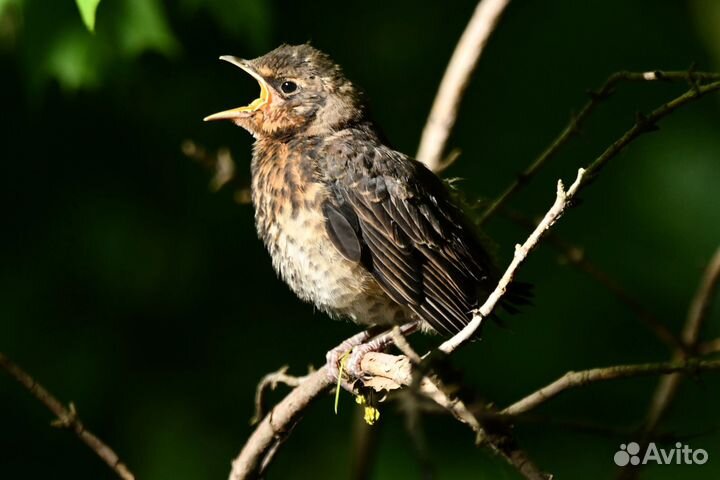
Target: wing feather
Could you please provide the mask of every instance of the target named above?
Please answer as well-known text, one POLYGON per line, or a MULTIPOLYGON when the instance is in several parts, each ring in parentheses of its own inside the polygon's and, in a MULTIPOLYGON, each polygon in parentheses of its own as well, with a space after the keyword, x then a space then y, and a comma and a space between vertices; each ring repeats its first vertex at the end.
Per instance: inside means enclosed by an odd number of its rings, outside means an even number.
MULTIPOLYGON (((461 213, 452 203, 441 181, 417 162, 388 150, 385 158, 377 153, 371 158, 366 157, 349 164, 362 171, 352 171, 328 183, 334 194, 329 197, 338 204, 324 208, 330 238, 345 257, 363 264, 393 301, 407 306, 440 333, 450 335, 458 332, 469 322, 473 310, 490 291, 498 277, 495 267, 461 213), (347 217, 344 221, 337 218, 338 213, 347 217)), ((518 294, 518 304, 528 295, 518 294)))

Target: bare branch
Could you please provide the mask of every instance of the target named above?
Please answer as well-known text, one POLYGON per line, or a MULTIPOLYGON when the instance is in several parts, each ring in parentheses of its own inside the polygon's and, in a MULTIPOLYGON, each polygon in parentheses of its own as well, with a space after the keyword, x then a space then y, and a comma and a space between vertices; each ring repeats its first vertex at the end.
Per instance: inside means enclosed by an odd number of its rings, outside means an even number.
POLYGON ((704 85, 696 85, 682 95, 662 105, 646 116, 638 114, 635 124, 611 145, 584 170, 580 169, 578 176, 569 190, 565 192, 560 181, 555 203, 527 240, 522 246, 517 246, 513 260, 500 281, 497 287, 482 306, 476 311, 473 318, 464 329, 440 346, 440 350, 449 353, 453 351, 472 337, 479 327, 483 318, 490 314, 512 280, 517 267, 522 263, 529 251, 533 249, 543 234, 564 212, 570 199, 583 187, 613 158, 640 135, 657 129, 656 123, 663 118, 682 106, 709 93, 720 90, 720 81, 704 85))
MULTIPOLYGON (((700 331, 708 312, 714 294, 720 280, 720 246, 709 262, 705 270, 696 293, 690 304, 688 315, 682 334, 682 340, 686 349, 676 349, 672 359, 676 361, 686 358, 686 351, 692 351, 697 350, 700 331)), ((676 374, 664 378, 659 382, 653 395, 643 429, 644 436, 648 436, 657 426, 672 402, 682 381, 682 375, 676 374)))
POLYGON ((568 124, 546 149, 491 203, 479 218, 479 223, 483 224, 505 204, 509 197, 518 191, 547 164, 549 160, 555 156, 562 146, 566 144, 572 136, 579 132, 584 122, 601 102, 609 97, 618 83, 625 81, 656 81, 660 80, 673 81, 682 81, 690 83, 694 90, 697 81, 715 81, 720 80, 720 74, 703 72, 679 71, 626 72, 622 71, 612 74, 599 89, 590 93, 590 99, 577 114, 572 117, 568 124))
POLYGON ((251 193, 249 185, 237 176, 236 168, 236 164, 228 147, 221 147, 214 153, 210 153, 202 146, 188 139, 181 143, 181 150, 184 155, 193 160, 213 174, 209 186, 210 190, 215 193, 228 186, 233 189, 233 197, 236 203, 241 204, 247 204, 251 203, 251 193))
POLYGON ((422 135, 416 158, 430 169, 436 171, 443 165, 442 158, 450 133, 456 121, 460 103, 481 55, 503 12, 510 0, 480 0, 466 28, 456 46, 442 80, 422 135))
POLYGON ((689 347, 694 347, 698 342, 700 331, 709 311, 714 296, 720 281, 720 247, 718 247, 706 268, 697 291, 691 302, 685 327, 682 336, 683 342, 689 347))
POLYGON ((677 372, 700 372, 716 370, 720 370, 720 360, 686 360, 671 362, 642 364, 636 365, 624 365, 573 372, 569 372, 550 384, 536 391, 501 411, 502 414, 515 415, 529 411, 551 399, 568 389, 580 387, 593 383, 615 379, 654 375, 662 375, 677 372))
POLYGON ((292 376, 287 374, 288 366, 286 365, 276 371, 265 375, 258 384, 256 388, 255 403, 255 413, 251 421, 252 426, 257 423, 265 416, 264 406, 265 400, 265 395, 268 390, 275 390, 278 384, 283 384, 294 388, 300 385, 308 376, 298 377, 292 376))
POLYGON ((239 480, 253 478, 263 465, 266 455, 274 453, 273 450, 279 439, 283 439, 290 432, 305 410, 318 398, 321 393, 328 391, 331 385, 325 366, 310 374, 264 417, 243 447, 239 455, 232 463, 232 468, 229 478, 231 480, 239 480))
POLYGON ((638 114, 636 118, 636 123, 627 132, 611 145, 597 158, 587 168, 588 180, 598 173, 607 163, 611 159, 619 153, 630 143, 642 134, 657 130, 657 122, 672 113, 679 108, 712 92, 720 90, 720 80, 706 85, 697 85, 690 89, 680 96, 675 98, 659 107, 646 116, 638 114))
POLYGON ((441 345, 438 349, 449 354, 472 337, 480 326, 483 319, 489 315, 503 295, 514 277, 515 271, 537 245, 542 236, 562 215, 572 199, 582 184, 585 170, 580 169, 574 182, 566 192, 562 181, 558 181, 556 197, 554 204, 546 214, 543 219, 533 231, 523 245, 517 245, 513 259, 498 283, 496 288, 477 311, 472 319, 461 331, 441 345))
POLYGON ((520 449, 509 435, 501 433, 488 433, 477 417, 461 399, 451 396, 446 393, 441 381, 433 375, 421 377, 415 385, 413 375, 413 363, 404 355, 399 356, 372 352, 364 356, 361 363, 361 367, 364 373, 369 376, 370 380, 364 382, 365 386, 381 391, 413 386, 417 392, 430 399, 451 413, 457 420, 468 425, 476 434, 478 443, 485 445, 511 465, 527 479, 536 480, 545 480, 551 477, 544 473, 532 462, 524 451, 520 449))
POLYGON ((99 457, 113 470, 118 477, 124 480, 134 480, 134 476, 113 450, 85 427, 78 415, 73 402, 67 408, 55 397, 18 365, 13 362, 4 354, 0 351, 0 367, 27 390, 57 417, 51 424, 54 426, 71 430, 99 457))

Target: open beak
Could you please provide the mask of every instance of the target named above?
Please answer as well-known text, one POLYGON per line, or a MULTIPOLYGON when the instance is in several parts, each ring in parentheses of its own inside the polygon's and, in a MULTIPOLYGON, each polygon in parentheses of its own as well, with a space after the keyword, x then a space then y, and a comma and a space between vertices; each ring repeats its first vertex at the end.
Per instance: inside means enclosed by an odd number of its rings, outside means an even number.
POLYGON ((262 108, 270 102, 270 92, 265 81, 250 65, 247 61, 233 56, 220 56, 221 60, 226 61, 240 68, 257 80, 260 86, 260 96, 247 105, 219 112, 208 116, 203 119, 204 121, 225 120, 230 120, 247 116, 247 114, 254 112, 262 108))

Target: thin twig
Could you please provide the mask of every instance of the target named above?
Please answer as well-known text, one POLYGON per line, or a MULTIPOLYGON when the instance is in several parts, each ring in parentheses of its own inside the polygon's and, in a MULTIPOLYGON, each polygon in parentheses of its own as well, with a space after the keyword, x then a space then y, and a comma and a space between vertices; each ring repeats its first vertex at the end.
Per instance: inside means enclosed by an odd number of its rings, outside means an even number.
POLYGON ((294 388, 300 385, 308 376, 298 377, 287 374, 288 366, 286 365, 276 371, 265 375, 258 384, 256 388, 255 403, 255 413, 250 422, 252 426, 259 422, 265 415, 265 396, 268 390, 275 390, 278 384, 283 384, 294 388))
MULTIPOLYGON (((682 334, 682 338, 685 348, 674 351, 673 360, 677 361, 686 358, 686 352, 696 350, 700 331, 706 317, 720 278, 720 248, 718 248, 709 262, 705 270, 696 293, 690 304, 688 315, 682 334)), ((678 374, 665 377, 660 381, 653 395, 643 429, 644 435, 649 435, 657 426, 672 402, 682 380, 682 376, 678 374)))
POLYGON ((568 124, 545 150, 526 168, 516 178, 486 209, 481 215, 478 221, 481 226, 504 205, 510 196, 514 194, 527 184, 531 178, 535 176, 572 136, 579 132, 584 122, 596 108, 599 104, 610 96, 617 84, 623 81, 656 81, 660 80, 673 81, 684 81, 690 83, 694 89, 698 82, 720 80, 720 73, 715 73, 684 71, 672 71, 630 72, 622 71, 612 74, 598 90, 590 92, 590 98, 580 111, 570 119, 568 124))
POLYGON ((683 341, 687 347, 692 348, 697 345, 702 326, 706 319, 720 280, 720 247, 718 247, 713 256, 706 267, 697 291, 690 304, 687 321, 682 334, 683 341))
POLYGON ((57 417, 51 424, 56 427, 65 428, 72 431, 99 457, 113 470, 118 477, 124 480, 134 480, 134 476, 127 467, 120 459, 113 449, 88 430, 85 427, 78 415, 73 402, 66 408, 62 403, 19 366, 13 362, 4 354, 0 351, 0 367, 27 390, 57 417))
POLYGON ((251 193, 249 185, 242 179, 237 176, 236 164, 228 147, 222 147, 213 153, 208 152, 204 147, 188 139, 181 143, 181 150, 183 154, 211 172, 212 176, 209 185, 210 190, 215 193, 224 188, 228 187, 233 190, 233 197, 236 203, 241 204, 247 204, 251 203, 251 193))
POLYGON ((638 137, 643 134, 657 130, 657 122, 681 107, 710 93, 720 90, 720 80, 706 85, 697 85, 690 89, 680 96, 673 99, 654 110, 646 116, 641 114, 637 114, 635 124, 628 131, 612 144, 598 157, 587 167, 587 177, 586 181, 590 181, 605 165, 608 161, 614 157, 619 153, 630 143, 638 137))
POLYGON ((715 370, 720 370, 720 360, 691 360, 687 360, 658 363, 653 363, 633 365, 625 365, 593 369, 576 372, 569 372, 550 384, 536 391, 506 408, 501 413, 511 415, 515 415, 532 410, 570 388, 576 388, 603 381, 625 378, 654 375, 670 374, 675 372, 696 373, 715 370))
POLYGON ((255 477, 260 469, 266 456, 276 444, 278 438, 283 438, 290 432, 305 410, 318 398, 320 394, 329 390, 332 385, 327 372, 327 367, 325 366, 309 375, 267 414, 257 426, 243 447, 239 455, 232 463, 232 468, 229 478, 233 480, 241 480, 255 477))
POLYGON ((589 183, 592 179, 609 161, 620 153, 624 148, 641 135, 658 129, 657 122, 682 106, 709 93, 720 90, 720 80, 706 85, 695 85, 683 94, 657 108, 647 115, 638 114, 634 125, 583 170, 581 169, 576 180, 568 191, 564 192, 560 181, 555 203, 523 246, 517 246, 513 260, 500 281, 497 287, 482 306, 476 311, 472 320, 457 334, 440 346, 440 350, 450 353, 470 339, 480 326, 482 319, 489 314, 502 296, 513 278, 516 269, 522 262, 530 250, 534 248, 543 234, 564 212, 570 199, 580 190, 589 183))
POLYGON ((456 121, 460 103, 481 55, 503 12, 510 0, 480 0, 455 49, 445 72, 423 131, 416 158, 430 169, 436 171, 443 165, 442 158, 449 136, 456 121))
POLYGON ((504 294, 507 288, 512 281, 516 270, 538 243, 544 234, 562 215, 582 184, 585 173, 585 169, 579 169, 576 179, 566 192, 562 181, 558 181, 555 202, 545 215, 542 220, 522 245, 516 245, 514 257, 511 263, 501 278, 496 287, 481 307, 477 309, 471 321, 458 333, 442 344, 438 349, 448 354, 473 337, 475 333, 480 326, 483 319, 489 315, 504 294))

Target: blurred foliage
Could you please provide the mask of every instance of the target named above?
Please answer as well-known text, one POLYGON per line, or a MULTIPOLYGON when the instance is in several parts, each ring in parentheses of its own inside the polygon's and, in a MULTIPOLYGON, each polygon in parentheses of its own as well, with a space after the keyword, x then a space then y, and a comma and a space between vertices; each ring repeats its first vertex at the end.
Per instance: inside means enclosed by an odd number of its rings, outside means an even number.
MULTIPOLYGON (((254 0, 104 0, 98 4, 94 33, 89 32, 72 0, 0 0, 0 146, 0 199, 4 219, 0 245, 0 347, 62 399, 75 402, 85 423, 113 446, 140 478, 222 478, 248 433, 255 384, 263 374, 287 363, 296 374, 323 361, 325 351, 358 329, 354 325, 330 321, 300 302, 277 280, 254 230, 251 208, 234 204, 230 192, 209 193, 207 173, 180 153, 180 143, 189 138, 210 149, 230 147, 246 182, 251 138, 231 125, 202 124, 203 115, 252 99, 257 87, 252 80, 216 61, 221 53, 255 57, 283 42, 311 42, 332 55, 367 92, 375 117, 399 150, 413 152, 445 64, 475 4, 474 0, 442 4, 430 2, 289 2, 254 0)), ((464 152, 446 175, 465 178, 459 185, 469 199, 494 197, 548 143, 585 99, 584 94, 616 70, 684 69, 694 62, 699 70, 720 70, 720 12, 717 1, 664 2, 515 0, 493 38, 467 94, 451 144, 464 152)), ((583 196, 583 203, 559 223, 557 233, 585 248, 586 254, 677 332, 703 267, 720 240, 720 103, 717 94, 680 111, 615 159, 583 196)), ((611 294, 559 260, 547 245, 531 257, 520 276, 536 285, 535 306, 507 320, 509 330, 488 326, 484 339, 459 352, 454 362, 479 394, 503 406, 570 369, 667 359, 668 353, 611 294)), ((23 391, 0 374, 0 478, 112 478, 105 466, 71 435, 48 427, 49 415, 23 391)), ((647 111, 683 91, 684 84, 623 85, 553 163, 510 203, 530 215, 546 210, 558 177, 568 178, 631 125, 635 111, 647 111)), ((344 395, 339 416, 333 416, 330 396, 310 411, 279 455, 267 478, 348 478, 352 452, 352 418, 363 413, 344 395)), ((610 458, 625 438, 600 436, 550 425, 518 425, 518 440, 538 464, 562 478, 611 478, 617 472, 610 458)), ((691 446, 708 449, 711 462, 701 467, 657 466, 646 469, 646 478, 716 478, 720 474, 718 380, 711 375, 687 382, 662 429, 686 435, 691 446)), ((537 413, 631 429, 643 418, 655 378, 593 386, 555 399, 537 413)), ((437 478, 516 478, 513 472, 474 445, 468 429, 443 416, 427 416, 422 420, 437 478)), ((422 472, 395 405, 383 405, 375 479, 418 478, 422 472)), ((526 232, 499 216, 487 228, 506 260, 526 232)), ((720 309, 714 306, 703 338, 720 336, 720 309)))
MULTIPOLYGON (((66 90, 92 89, 111 81, 112 77, 120 72, 134 73, 134 61, 144 53, 151 52, 170 58, 178 58, 181 47, 169 24, 165 7, 160 0, 105 0, 100 4, 99 0, 76 0, 81 14, 79 18, 69 2, 48 2, 41 0, 0 0, 0 11, 4 12, 3 22, 13 23, 13 30, 24 29, 22 60, 34 95, 39 94, 49 81, 56 81, 66 90), (98 28, 95 33, 96 13, 96 7, 98 28), (88 29, 82 29, 81 18, 88 29)), ((257 47, 267 44, 270 29, 267 2, 256 0, 239 2, 234 0, 182 0, 177 10, 188 19, 206 11, 228 36, 238 37, 257 47)))
POLYGON ((81 17, 86 26, 90 32, 94 31, 96 11, 100 0, 76 0, 77 6, 80 11, 81 17))

